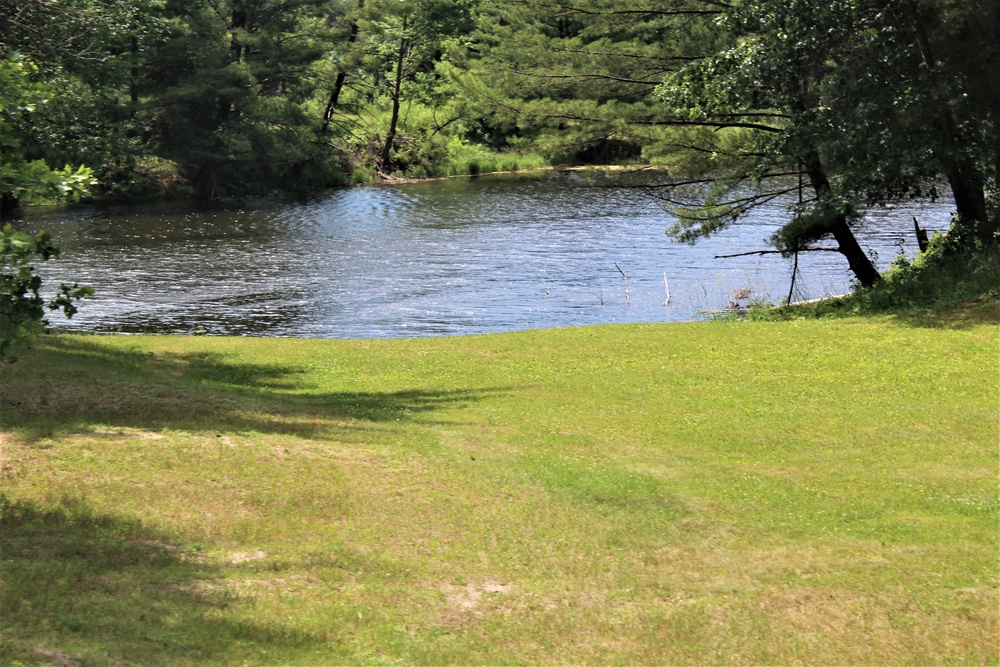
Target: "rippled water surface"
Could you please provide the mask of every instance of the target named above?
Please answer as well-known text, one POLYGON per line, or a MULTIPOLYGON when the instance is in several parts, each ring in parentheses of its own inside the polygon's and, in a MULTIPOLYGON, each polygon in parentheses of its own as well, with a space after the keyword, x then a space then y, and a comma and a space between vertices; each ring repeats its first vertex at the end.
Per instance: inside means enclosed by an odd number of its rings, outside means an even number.
MULTIPOLYGON (((643 190, 608 186, 573 173, 548 173, 343 189, 304 204, 269 201, 201 207, 185 204, 30 211, 24 223, 30 230, 49 229, 64 255, 42 267, 47 282, 77 282, 95 287, 96 293, 70 322, 53 315, 51 324, 73 330, 335 337, 373 337, 466 334, 615 322, 653 322, 697 319, 700 311, 725 308, 735 289, 751 288, 751 297, 777 301, 788 295, 792 261, 772 255, 717 259, 713 256, 767 248, 766 238, 787 218, 787 202, 775 202, 695 246, 674 243, 664 234, 672 218, 643 190), (631 302, 626 305, 624 282, 614 263, 628 275, 631 302), (664 274, 672 297, 666 306, 664 274)), ((867 212, 869 222, 857 234, 882 269, 898 254, 916 252, 911 215, 927 229, 944 230, 952 208, 941 200, 867 212)), ((837 253, 808 253, 800 258, 796 300, 846 292, 851 282, 845 259, 837 253)))

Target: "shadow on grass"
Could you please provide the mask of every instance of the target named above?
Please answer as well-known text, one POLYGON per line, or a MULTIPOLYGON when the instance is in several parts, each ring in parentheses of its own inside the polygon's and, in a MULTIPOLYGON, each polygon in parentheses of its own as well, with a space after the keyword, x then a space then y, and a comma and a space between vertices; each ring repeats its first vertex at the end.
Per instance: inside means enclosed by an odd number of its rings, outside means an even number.
POLYGON ((1000 325, 1000 292, 968 300, 952 308, 933 313, 903 314, 896 315, 896 320, 909 326, 927 328, 960 329, 968 329, 984 325, 1000 325))
POLYGON ((161 354, 109 348, 83 339, 56 336, 47 338, 13 365, 0 365, 0 427, 17 432, 29 442, 98 425, 156 430, 222 431, 285 434, 308 438, 345 437, 401 422, 433 423, 428 416, 434 412, 461 407, 504 389, 412 390, 389 392, 310 392, 301 368, 268 364, 235 363, 215 353, 161 354))
POLYGON ((114 664, 174 665, 213 662, 239 663, 246 659, 261 659, 265 651, 276 650, 287 656, 322 648, 323 639, 277 627, 266 627, 242 621, 225 619, 225 610, 235 601, 221 582, 220 570, 134 519, 97 513, 80 500, 64 500, 58 508, 44 508, 29 502, 13 502, 0 494, 0 577, 2 597, 0 664, 53 664, 57 665, 114 664))

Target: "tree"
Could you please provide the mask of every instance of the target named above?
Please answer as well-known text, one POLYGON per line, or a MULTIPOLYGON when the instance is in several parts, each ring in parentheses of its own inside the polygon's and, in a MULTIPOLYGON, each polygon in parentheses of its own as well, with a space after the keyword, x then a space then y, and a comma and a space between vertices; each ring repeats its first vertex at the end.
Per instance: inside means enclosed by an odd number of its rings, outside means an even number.
POLYGON ((303 188, 328 186, 340 180, 339 166, 326 147, 317 140, 318 121, 309 106, 318 86, 312 66, 321 57, 327 34, 325 1, 319 0, 229 0, 218 2, 169 3, 166 11, 175 29, 155 50, 145 71, 150 106, 153 110, 152 137, 163 155, 179 163, 200 197, 208 199, 221 194, 269 190, 276 187, 303 188))
MULTIPOLYGON (((880 204, 935 191, 934 183, 944 176, 949 182, 958 212, 952 234, 960 243, 973 239, 992 242, 998 230, 995 210, 990 214, 988 184, 997 182, 996 85, 986 94, 970 89, 975 76, 967 61, 939 60, 935 53, 951 53, 959 42, 970 40, 974 22, 984 17, 989 28, 979 31, 978 46, 987 60, 997 63, 997 9, 978 15, 969 2, 935 3, 912 0, 877 2, 866 0, 759 0, 726 7, 719 26, 729 34, 726 47, 681 69, 660 89, 664 101, 695 120, 756 117, 767 119, 770 132, 754 131, 737 150, 754 158, 740 174, 758 185, 771 173, 801 172, 809 180, 814 196, 797 207, 790 222, 773 237, 776 247, 790 254, 821 238, 833 236, 862 286, 872 284, 879 276, 849 232, 859 203, 880 204)), ((680 227, 691 236, 711 232, 714 219, 742 211, 709 200, 714 205, 681 221, 680 227)))
MULTIPOLYGON (((20 56, 8 55, 0 61, 0 196, 7 210, 18 204, 48 199, 73 198, 85 194, 92 181, 89 168, 80 167, 75 170, 68 166, 61 170, 52 170, 41 160, 27 160, 20 149, 20 144, 13 132, 13 118, 29 114, 45 101, 44 88, 30 81, 30 74, 36 69, 31 62, 20 56)), ((58 255, 58 250, 44 232, 35 237, 17 231, 9 223, 0 228, 0 359, 11 359, 18 348, 32 341, 45 324, 44 311, 60 309, 70 318, 76 311, 74 301, 93 292, 88 288, 61 285, 57 296, 46 303, 39 293, 42 282, 31 263, 36 259, 47 260, 58 255)))
POLYGON ((31 77, 46 84, 48 104, 31 118, 15 119, 23 153, 33 159, 44 159, 50 164, 90 164, 99 183, 94 193, 107 197, 128 197, 144 185, 144 169, 149 159, 147 116, 140 113, 139 93, 149 47, 161 39, 166 29, 162 10, 163 0, 54 0, 50 2, 25 2, 21 0, 0 0, 0 40, 13 50, 31 59, 38 69, 31 77))
POLYGON ((715 2, 696 0, 670 0, 652 3, 644 0, 529 0, 513 3, 496 0, 484 5, 475 50, 481 54, 462 81, 470 95, 479 96, 490 109, 487 122, 556 158, 591 159, 599 155, 658 162, 685 122, 679 121, 653 94, 666 75, 698 55, 711 50, 716 40, 710 19, 720 12, 715 2))
POLYGON ((8 55, 0 59, 0 220, 17 205, 46 199, 77 198, 93 183, 90 169, 81 166, 75 170, 68 165, 60 170, 51 170, 44 160, 26 158, 16 129, 23 117, 31 114, 46 101, 46 89, 31 80, 31 75, 38 69, 32 62, 19 55, 8 55))
POLYGON ((8 223, 0 231, 0 360, 13 361, 17 351, 34 340, 47 323, 44 317, 45 310, 62 310, 67 317, 72 317, 77 311, 74 302, 93 293, 92 288, 61 284, 58 294, 47 302, 39 293, 42 283, 41 279, 35 272, 32 262, 36 260, 46 261, 60 254, 47 233, 43 232, 34 237, 16 230, 8 223))
MULTIPOLYGON (((349 75, 359 67, 361 58, 359 50, 354 46, 357 42, 360 28, 357 14, 334 6, 337 11, 331 12, 331 19, 346 22, 347 37, 342 43, 345 48, 332 50, 328 56, 335 74, 328 98, 324 109, 320 134, 326 134, 340 104, 341 97, 349 75)), ((356 8, 359 12, 364 9, 364 0, 358 0, 356 8)))
POLYGON ((432 163, 443 159, 443 143, 435 140, 436 135, 446 127, 463 119, 466 104, 455 93, 448 78, 441 75, 438 68, 449 59, 455 45, 463 40, 475 27, 473 16, 480 0, 374 0, 364 3, 353 13, 349 42, 355 55, 342 60, 353 69, 355 110, 362 106, 366 113, 355 113, 353 128, 347 128, 346 139, 363 148, 379 173, 386 175, 411 168, 433 167, 432 163))
POLYGON ((50 105, 30 122, 14 120, 24 156, 51 164, 80 163, 91 165, 101 181, 94 193, 100 198, 135 198, 185 193, 204 198, 288 189, 309 191, 345 182, 350 159, 368 166, 385 157, 386 171, 405 170, 419 160, 425 168, 444 158, 446 140, 433 136, 455 121, 462 102, 441 92, 451 84, 433 70, 447 50, 443 43, 474 25, 471 17, 478 0, 63 0, 0 0, 0 44, 29 55, 39 65, 34 77, 49 84, 50 105))
POLYGON ((998 70, 998 7, 973 0, 750 0, 734 3, 705 0, 665 0, 655 3, 626 0, 527 0, 517 3, 496 3, 483 21, 483 55, 467 88, 500 108, 493 121, 550 148, 619 145, 641 148, 643 158, 669 166, 668 176, 655 189, 680 220, 669 232, 685 242, 708 235, 757 206, 800 189, 795 180, 803 178, 810 192, 792 209, 789 223, 772 238, 778 250, 790 255, 821 239, 833 237, 861 285, 872 285, 880 276, 852 233, 861 204, 879 204, 934 191, 934 182, 947 178, 959 212, 954 235, 988 241, 996 236, 998 85, 985 73, 998 70))
POLYGON ((832 115, 849 134, 831 133, 828 143, 832 161, 840 165, 843 183, 861 199, 878 202, 927 190, 926 181, 944 178, 950 186, 957 213, 952 235, 957 242, 992 242, 1000 229, 997 212, 997 176, 1000 140, 996 123, 1000 108, 1000 87, 992 73, 1000 67, 1000 5, 972 0, 893 0, 886 2, 858 2, 852 11, 863 28, 852 33, 853 40, 845 44, 831 86, 835 86, 838 94, 830 100, 832 115))
POLYGON ((413 8, 410 3, 400 3, 395 13, 384 15, 380 22, 384 38, 395 47, 391 61, 389 98, 391 102, 391 113, 388 127, 379 156, 380 171, 390 174, 393 170, 393 152, 398 126, 401 101, 401 89, 406 66, 409 59, 413 41, 412 30, 412 16, 413 8))
POLYGON ((772 181, 800 173, 807 177, 813 196, 800 202, 791 220, 773 239, 779 250, 792 254, 823 238, 833 236, 859 282, 868 287, 880 278, 877 270, 858 243, 849 224, 856 219, 854 202, 830 179, 828 165, 821 151, 827 147, 826 86, 832 64, 829 54, 836 53, 853 29, 843 4, 805 0, 789 3, 762 0, 726 8, 717 23, 729 36, 726 47, 684 66, 669 77, 658 93, 677 115, 696 123, 738 119, 748 128, 729 152, 729 173, 722 179, 713 179, 704 207, 689 212, 683 209, 674 231, 690 239, 709 234, 759 202, 770 200, 776 191, 765 186, 772 181), (747 183, 758 191, 748 196, 736 190, 747 183))

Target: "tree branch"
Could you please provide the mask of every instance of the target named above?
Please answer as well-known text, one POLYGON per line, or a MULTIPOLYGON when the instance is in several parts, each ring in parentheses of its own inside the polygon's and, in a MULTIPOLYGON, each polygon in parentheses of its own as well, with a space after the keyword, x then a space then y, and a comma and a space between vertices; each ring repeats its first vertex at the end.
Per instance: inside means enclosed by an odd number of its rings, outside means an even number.
MULTIPOLYGON (((754 251, 723 255, 717 255, 713 257, 717 259, 722 258, 730 258, 754 255, 777 254, 785 254, 784 251, 776 250, 760 250, 758 251, 754 251)), ((808 247, 804 248, 799 248, 797 252, 841 252, 840 248, 816 247, 808 247)))

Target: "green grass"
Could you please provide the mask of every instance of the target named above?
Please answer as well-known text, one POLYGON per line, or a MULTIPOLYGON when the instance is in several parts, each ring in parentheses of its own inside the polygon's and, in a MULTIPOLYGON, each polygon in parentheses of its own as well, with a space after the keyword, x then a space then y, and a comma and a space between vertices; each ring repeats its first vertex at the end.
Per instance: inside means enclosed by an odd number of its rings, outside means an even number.
POLYGON ((0 664, 65 664, 627 664, 998 664, 998 444, 1000 440, 1000 330, 995 302, 958 319, 731 322, 582 328, 460 338, 370 341, 100 336, 49 336, 14 365, 0 368, 2 454, 0 664))
POLYGON ((491 150, 481 145, 454 144, 442 164, 430 168, 422 166, 405 170, 405 175, 414 178, 444 177, 513 172, 549 167, 549 161, 540 155, 529 153, 501 152, 491 150))

